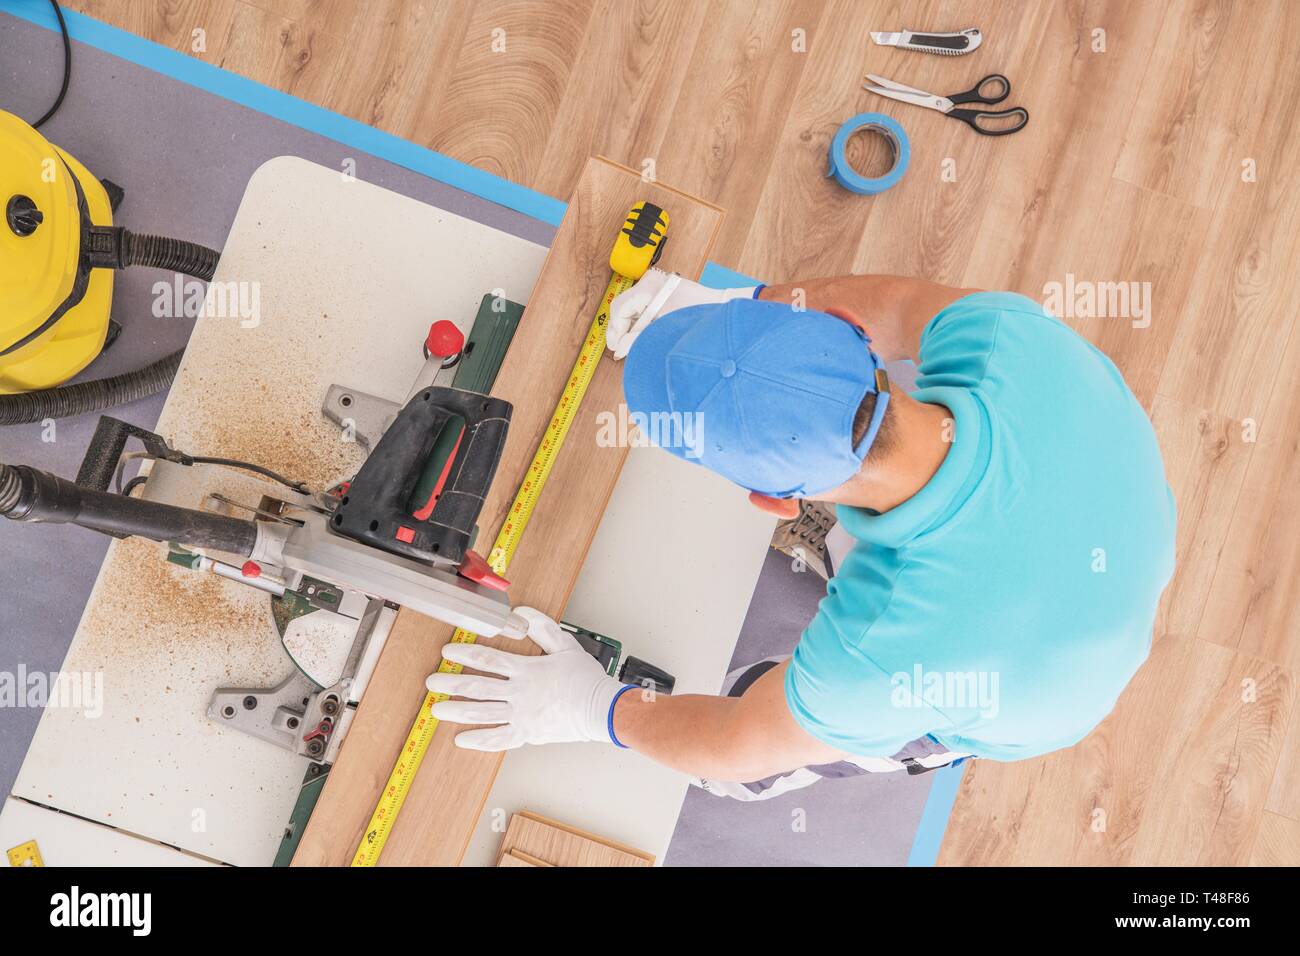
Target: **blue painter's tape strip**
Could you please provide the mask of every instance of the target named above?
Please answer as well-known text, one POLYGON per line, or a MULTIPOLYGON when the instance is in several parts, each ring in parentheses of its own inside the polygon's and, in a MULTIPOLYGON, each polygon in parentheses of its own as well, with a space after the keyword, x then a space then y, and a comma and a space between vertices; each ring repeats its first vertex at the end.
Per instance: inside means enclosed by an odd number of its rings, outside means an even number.
POLYGON ((947 825, 965 770, 965 763, 936 770, 932 773, 932 782, 907 862, 908 866, 931 867, 936 864, 947 825))
MULTIPOLYGON (((71 38, 298 127, 375 156, 557 227, 568 204, 387 133, 78 13, 64 9, 71 38)), ((3 11, 56 32, 59 26, 48 0, 8 0, 3 11)))
POLYGON ((699 282, 706 287, 714 289, 740 288, 754 286, 759 284, 759 280, 747 276, 743 274, 709 261, 703 270, 699 282))
POLYGON ((832 141, 829 151, 830 168, 827 175, 834 178, 843 187, 860 195, 876 195, 894 186, 903 176, 910 161, 910 143, 902 126, 893 118, 877 113, 863 113, 851 118, 840 127, 832 141), (847 161, 845 153, 848 140, 856 132, 864 129, 878 132, 888 140, 894 152, 895 162, 890 171, 882 177, 868 178, 858 173, 847 161))

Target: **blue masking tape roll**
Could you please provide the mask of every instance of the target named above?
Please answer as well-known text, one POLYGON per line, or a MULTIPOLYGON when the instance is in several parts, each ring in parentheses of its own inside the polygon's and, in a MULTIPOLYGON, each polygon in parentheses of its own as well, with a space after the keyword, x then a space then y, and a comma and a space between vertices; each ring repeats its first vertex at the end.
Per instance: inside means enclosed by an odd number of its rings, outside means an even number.
POLYGON ((906 170, 910 159, 910 144, 903 127, 893 118, 877 113, 863 113, 849 119, 840 127, 832 141, 829 152, 830 168, 826 176, 833 176, 841 186, 855 193, 865 195, 876 195, 895 185, 902 177, 906 170), (876 178, 864 177, 851 167, 844 156, 849 137, 863 128, 884 136, 893 149, 895 160, 893 166, 886 175, 876 178))

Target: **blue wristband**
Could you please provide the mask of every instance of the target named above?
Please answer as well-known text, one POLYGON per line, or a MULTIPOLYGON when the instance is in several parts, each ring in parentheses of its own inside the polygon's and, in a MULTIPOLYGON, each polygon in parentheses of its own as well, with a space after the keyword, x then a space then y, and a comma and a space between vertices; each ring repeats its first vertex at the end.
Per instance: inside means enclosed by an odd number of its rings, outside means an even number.
POLYGON ((617 692, 611 702, 608 713, 607 720, 607 728, 609 737, 613 744, 622 749, 630 749, 619 741, 615 733, 614 724, 614 710, 618 701, 624 693, 640 686, 635 684, 626 684, 617 692))

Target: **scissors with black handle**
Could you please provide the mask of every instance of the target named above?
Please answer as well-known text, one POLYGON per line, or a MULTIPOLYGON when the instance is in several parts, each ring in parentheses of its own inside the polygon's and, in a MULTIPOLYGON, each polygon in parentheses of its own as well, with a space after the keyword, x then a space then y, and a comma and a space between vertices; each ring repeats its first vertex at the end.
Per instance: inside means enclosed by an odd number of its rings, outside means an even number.
POLYGON ((1011 87, 1008 79, 1000 74, 987 75, 968 91, 942 96, 918 89, 869 73, 866 78, 872 83, 864 84, 863 88, 878 95, 939 111, 964 122, 982 135, 999 136, 1017 132, 1028 124, 1029 112, 1021 106, 998 111, 963 109, 956 108, 961 104, 976 103, 991 105, 1002 102, 1009 95, 1011 87))

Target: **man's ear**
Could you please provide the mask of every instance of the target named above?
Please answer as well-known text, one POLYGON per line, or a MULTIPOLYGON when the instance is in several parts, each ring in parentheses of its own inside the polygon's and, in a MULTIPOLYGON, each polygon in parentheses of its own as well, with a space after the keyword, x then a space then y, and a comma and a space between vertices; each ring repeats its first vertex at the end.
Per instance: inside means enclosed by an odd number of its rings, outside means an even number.
POLYGON ((749 492, 749 502, 762 511, 775 515, 779 518, 786 519, 796 518, 799 514, 799 504, 797 499, 781 499, 772 497, 755 492, 749 492))
POLYGON ((826 314, 834 316, 860 328, 870 337, 870 331, 867 327, 863 318, 855 312, 835 306, 825 309, 826 314))

